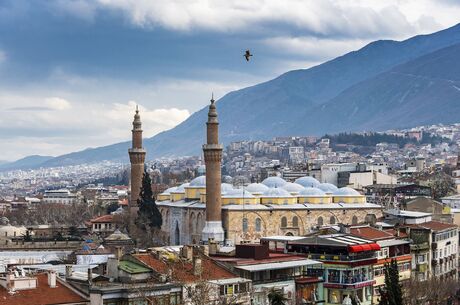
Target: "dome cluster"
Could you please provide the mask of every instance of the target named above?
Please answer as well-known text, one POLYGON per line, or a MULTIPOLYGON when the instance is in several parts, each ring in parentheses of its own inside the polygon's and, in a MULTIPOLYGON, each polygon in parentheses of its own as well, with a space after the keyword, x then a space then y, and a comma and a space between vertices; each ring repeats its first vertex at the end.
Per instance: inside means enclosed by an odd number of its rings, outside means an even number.
MULTIPOLYGON (((306 176, 297 179, 293 182, 288 182, 280 177, 269 177, 265 179, 260 183, 252 183, 244 187, 236 187, 229 183, 222 183, 221 188, 223 204, 238 204, 242 203, 247 204, 257 203, 266 204, 305 204, 318 203, 322 204, 333 203, 365 203, 365 197, 355 190, 346 186, 341 188, 329 183, 321 183, 313 177, 306 176)), ((189 183, 183 184, 177 187, 173 187, 166 190, 157 197, 159 201, 167 200, 176 201, 184 199, 205 201, 206 187, 206 180, 205 176, 198 176, 189 183)))

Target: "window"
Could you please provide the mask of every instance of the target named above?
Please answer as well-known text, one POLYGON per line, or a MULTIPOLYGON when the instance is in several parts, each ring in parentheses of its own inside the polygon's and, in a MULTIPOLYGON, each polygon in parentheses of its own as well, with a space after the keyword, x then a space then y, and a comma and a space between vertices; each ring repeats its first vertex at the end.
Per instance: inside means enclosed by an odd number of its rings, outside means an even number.
POLYGON ((281 220, 281 227, 287 227, 287 218, 286 217, 282 217, 281 220))
POLYGON ((335 216, 331 216, 330 219, 329 223, 330 221, 330 224, 335 224, 335 216))
POLYGON ((353 216, 352 219, 352 225, 357 225, 358 223, 358 217, 357 216, 353 216))
POLYGON ((318 226, 323 226, 324 222, 322 217, 321 216, 319 217, 318 218, 317 222, 318 226))
POLYGON ((248 284, 246 283, 235 283, 237 284, 232 284, 224 285, 220 286, 220 294, 223 295, 231 295, 239 293, 243 293, 248 291, 248 284))
POLYGON ((260 218, 256 218, 255 223, 255 228, 256 232, 260 232, 261 230, 261 220, 260 218))
POLYGON ((244 233, 248 232, 248 220, 247 218, 243 218, 242 223, 242 228, 244 233))
POLYGON ((292 219, 292 226, 294 227, 298 227, 298 217, 296 216, 295 215, 292 219))

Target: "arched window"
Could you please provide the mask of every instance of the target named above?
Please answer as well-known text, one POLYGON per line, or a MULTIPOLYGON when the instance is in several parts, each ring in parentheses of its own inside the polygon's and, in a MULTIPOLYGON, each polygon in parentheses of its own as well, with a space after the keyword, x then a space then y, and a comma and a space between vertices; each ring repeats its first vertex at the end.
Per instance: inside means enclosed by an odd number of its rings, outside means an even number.
POLYGON ((358 223, 358 217, 357 216, 353 216, 352 219, 352 225, 357 225, 358 223))
POLYGON ((335 216, 331 216, 330 219, 330 224, 335 224, 335 216))
POLYGON ((255 223, 255 230, 256 232, 260 232, 262 230, 261 225, 261 220, 260 218, 256 218, 255 223))
POLYGON ((376 215, 374 214, 367 214, 365 218, 365 222, 371 224, 375 224, 376 220, 376 215))
POLYGON ((318 226, 323 226, 324 222, 322 217, 321 216, 319 217, 318 218, 317 222, 318 226))
POLYGON ((243 218, 242 223, 242 228, 244 233, 246 233, 248 230, 248 220, 247 218, 243 218))
POLYGON ((294 227, 298 227, 298 217, 296 216, 295 215, 292 219, 292 226, 294 227))
POLYGON ((189 219, 189 233, 192 234, 196 233, 196 223, 195 214, 192 212, 189 219))
POLYGON ((287 218, 286 217, 282 217, 281 220, 281 227, 287 227, 287 218))

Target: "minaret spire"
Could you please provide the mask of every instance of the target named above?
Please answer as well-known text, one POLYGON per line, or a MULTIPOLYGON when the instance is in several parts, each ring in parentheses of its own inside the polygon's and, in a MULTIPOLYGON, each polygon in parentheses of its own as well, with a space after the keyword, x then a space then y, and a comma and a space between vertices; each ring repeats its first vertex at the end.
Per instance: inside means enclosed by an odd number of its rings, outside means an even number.
POLYGON ((136 109, 133 122, 132 137, 132 148, 128 150, 130 159, 131 166, 131 170, 130 183, 131 187, 130 202, 129 202, 131 211, 137 211, 137 201, 139 197, 142 181, 144 170, 145 156, 146 152, 143 147, 142 138, 142 124, 139 113, 138 105, 136 105, 136 109))
POLYGON ((209 107, 207 124, 207 144, 203 145, 203 150, 206 169, 206 221, 202 233, 202 242, 206 243, 211 239, 220 243, 224 241, 224 233, 222 225, 221 206, 221 164, 223 147, 218 140, 218 116, 213 94, 212 95, 209 107))

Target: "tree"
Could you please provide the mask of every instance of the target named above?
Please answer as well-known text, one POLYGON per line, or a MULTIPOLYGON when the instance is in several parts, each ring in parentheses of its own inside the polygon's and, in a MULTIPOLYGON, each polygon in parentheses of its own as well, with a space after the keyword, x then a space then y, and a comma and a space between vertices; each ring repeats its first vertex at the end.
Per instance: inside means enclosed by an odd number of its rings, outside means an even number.
POLYGON ((272 288, 268 295, 268 300, 269 298, 270 305, 285 305, 288 300, 284 295, 282 291, 281 290, 277 290, 273 288, 272 288))
POLYGON ((144 172, 140 194, 140 198, 138 200, 138 204, 139 208, 137 217, 135 222, 138 227, 145 232, 151 228, 154 229, 160 229, 162 225, 162 216, 157 206, 156 206, 152 190, 151 180, 149 174, 146 172, 144 172))
POLYGON ((386 263, 384 271, 385 277, 385 285, 384 289, 380 289, 380 293, 381 297, 379 301, 379 305, 402 305, 403 303, 402 289, 399 280, 399 272, 397 262, 396 260, 392 259, 390 263, 386 263))

